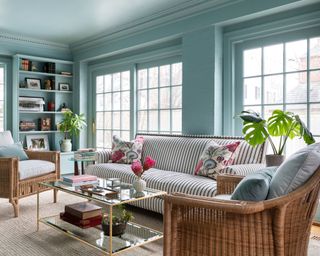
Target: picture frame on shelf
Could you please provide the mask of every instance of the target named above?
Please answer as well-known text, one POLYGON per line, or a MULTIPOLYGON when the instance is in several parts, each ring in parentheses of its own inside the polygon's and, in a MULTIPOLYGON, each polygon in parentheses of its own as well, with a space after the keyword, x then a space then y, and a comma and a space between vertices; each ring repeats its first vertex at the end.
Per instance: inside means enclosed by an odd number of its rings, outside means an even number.
POLYGON ((59 90, 62 91, 69 91, 70 89, 70 85, 67 83, 59 83, 59 90))
POLYGON ((46 117, 44 118, 40 118, 39 121, 40 131, 50 131, 51 129, 51 119, 50 117, 46 117))
POLYGON ((26 82, 26 87, 29 89, 39 89, 40 91, 41 87, 41 79, 35 78, 25 78, 26 82))
POLYGON ((49 146, 48 135, 44 134, 39 134, 35 135, 26 135, 26 139, 27 147, 29 150, 49 151, 50 150, 49 146))

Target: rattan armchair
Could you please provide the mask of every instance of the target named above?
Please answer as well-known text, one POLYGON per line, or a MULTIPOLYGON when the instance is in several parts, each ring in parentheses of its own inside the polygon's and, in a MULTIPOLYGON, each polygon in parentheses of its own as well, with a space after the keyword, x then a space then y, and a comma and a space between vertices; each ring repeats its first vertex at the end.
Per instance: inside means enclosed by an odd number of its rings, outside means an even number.
MULTIPOLYGON (((229 256, 261 255, 266 256, 270 255, 283 256, 306 256, 307 252, 311 225, 317 208, 320 186, 320 167, 313 176, 301 187, 289 194, 275 199, 258 202, 251 202, 228 200, 220 200, 212 198, 199 197, 181 194, 165 195, 164 240, 164 256, 229 256)), ((218 194, 230 194, 241 179, 239 176, 220 175, 218 179, 218 194)))
MULTIPOLYGON (((43 160, 51 162, 55 164, 55 171, 44 175, 21 180, 19 176, 19 163, 18 158, 6 158, 0 157, 0 198, 8 198, 10 203, 13 205, 15 218, 19 216, 19 205, 18 203, 19 199, 36 193, 39 191, 49 190, 47 189, 49 188, 39 185, 38 182, 47 181, 54 181, 60 178, 60 152, 50 151, 43 152, 41 151, 25 151, 30 159, 39 160, 43 160)), ((57 199, 57 192, 58 191, 54 190, 54 203, 57 199)))

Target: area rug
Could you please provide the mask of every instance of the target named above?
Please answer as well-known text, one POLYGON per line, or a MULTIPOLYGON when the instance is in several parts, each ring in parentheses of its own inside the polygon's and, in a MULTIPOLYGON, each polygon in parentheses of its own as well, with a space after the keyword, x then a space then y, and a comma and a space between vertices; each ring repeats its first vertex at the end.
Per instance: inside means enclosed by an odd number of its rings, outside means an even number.
MULTIPOLYGON (((20 200, 20 216, 17 218, 13 218, 13 209, 6 199, 0 199, 0 256, 15 256, 19 255, 36 256, 82 256, 95 255, 99 256, 103 254, 93 248, 85 245, 78 241, 68 237, 61 233, 40 223, 40 231, 36 232, 36 195, 20 200)), ((64 205, 78 202, 82 200, 74 196, 60 192, 58 195, 58 203, 52 204, 53 195, 52 191, 41 193, 40 199, 41 205, 40 210, 41 216, 48 216, 58 214, 64 209, 64 205)), ((148 226, 154 229, 162 231, 162 216, 158 214, 146 211, 136 208, 129 208, 134 212, 135 222, 148 226)), ((162 251, 163 241, 159 240, 122 253, 119 255, 128 256, 162 256, 162 251)), ((309 256, 314 256, 319 255, 320 247, 320 242, 316 239, 310 239, 309 256)))

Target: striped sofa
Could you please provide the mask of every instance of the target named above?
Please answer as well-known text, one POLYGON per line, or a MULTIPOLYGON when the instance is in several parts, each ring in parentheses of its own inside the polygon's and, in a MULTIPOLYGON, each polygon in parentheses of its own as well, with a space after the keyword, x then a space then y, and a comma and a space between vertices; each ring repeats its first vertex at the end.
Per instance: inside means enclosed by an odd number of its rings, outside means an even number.
MULTIPOLYGON (((144 173, 143 178, 146 182, 148 187, 165 191, 169 193, 178 192, 196 195, 213 197, 216 193, 216 181, 206 177, 194 175, 195 168, 200 156, 207 144, 212 140, 221 145, 229 144, 236 141, 241 141, 234 160, 233 164, 224 169, 225 173, 241 175, 245 175, 263 167, 266 149, 266 143, 253 148, 241 137, 198 136, 180 135, 165 135, 143 134, 137 134, 137 136, 144 136, 144 141, 142 155, 142 160, 149 155, 156 160, 156 166, 144 173)), ((115 177, 120 178, 122 182, 131 183, 135 180, 135 176, 131 170, 130 165, 113 163, 108 163, 112 152, 104 150, 98 152, 98 164, 89 166, 86 170, 86 174, 91 174, 103 178, 111 178, 115 177)), ((163 200, 160 198, 152 198, 154 199, 143 200, 136 203, 137 206, 163 214, 163 200)))

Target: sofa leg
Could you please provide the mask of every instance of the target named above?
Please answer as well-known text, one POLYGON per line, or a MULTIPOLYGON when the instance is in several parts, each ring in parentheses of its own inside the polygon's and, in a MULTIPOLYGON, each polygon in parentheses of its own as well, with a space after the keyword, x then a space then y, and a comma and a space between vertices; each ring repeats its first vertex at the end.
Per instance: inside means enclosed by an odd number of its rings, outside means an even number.
POLYGON ((58 190, 57 189, 53 189, 53 191, 54 195, 53 193, 54 198, 53 202, 56 203, 57 203, 57 198, 58 190))
POLYGON ((10 202, 13 206, 14 210, 14 216, 17 217, 19 216, 19 208, 18 199, 14 199, 10 200, 10 202))

